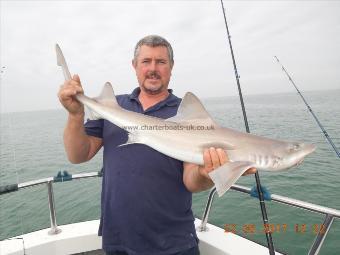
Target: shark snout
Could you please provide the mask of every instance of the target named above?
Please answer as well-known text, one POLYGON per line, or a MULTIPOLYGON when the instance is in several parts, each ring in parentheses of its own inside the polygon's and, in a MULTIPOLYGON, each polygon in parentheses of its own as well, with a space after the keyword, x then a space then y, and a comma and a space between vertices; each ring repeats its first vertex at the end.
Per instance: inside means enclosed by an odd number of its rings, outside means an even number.
POLYGON ((289 150, 289 151, 288 155, 284 156, 284 154, 281 158, 283 159, 281 163, 276 168, 277 171, 287 169, 296 166, 300 165, 303 161, 305 157, 315 151, 316 147, 315 145, 311 144, 297 143, 293 143, 289 150))
POLYGON ((300 165, 304 160, 305 157, 315 151, 316 147, 315 145, 311 144, 300 144, 300 149, 301 147, 299 155, 297 158, 298 160, 295 165, 296 166, 300 165))
POLYGON ((304 156, 306 156, 310 154, 316 150, 316 146, 312 144, 304 144, 303 147, 304 156))

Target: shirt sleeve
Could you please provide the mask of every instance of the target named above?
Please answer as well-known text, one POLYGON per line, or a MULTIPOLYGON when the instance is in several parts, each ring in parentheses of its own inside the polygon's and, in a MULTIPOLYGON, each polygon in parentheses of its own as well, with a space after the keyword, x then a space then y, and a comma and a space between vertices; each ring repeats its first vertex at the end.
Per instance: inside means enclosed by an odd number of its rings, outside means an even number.
POLYGON ((86 134, 92 136, 100 138, 103 138, 103 126, 104 122, 103 119, 97 120, 90 120, 88 119, 84 125, 86 134))

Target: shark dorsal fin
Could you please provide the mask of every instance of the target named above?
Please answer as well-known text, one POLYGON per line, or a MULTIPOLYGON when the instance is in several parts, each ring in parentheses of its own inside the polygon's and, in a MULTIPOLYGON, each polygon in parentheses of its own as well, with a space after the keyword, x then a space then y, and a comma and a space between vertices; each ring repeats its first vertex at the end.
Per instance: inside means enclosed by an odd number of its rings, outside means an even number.
MULTIPOLYGON (((92 98, 97 102, 108 107, 113 108, 118 104, 116 97, 114 93, 113 88, 110 82, 106 82, 99 96, 97 97, 92 98)), ((88 109, 88 113, 90 121, 91 120, 95 120, 103 118, 98 114, 90 109, 88 109)))
POLYGON ((118 104, 114 93, 113 88, 110 82, 106 82, 99 96, 94 98, 97 102, 109 107, 113 107, 118 104))
POLYGON ((218 126, 204 107, 200 100, 192 93, 191 92, 187 92, 183 98, 177 112, 177 115, 166 120, 179 123, 185 123, 189 122, 197 124, 206 125, 213 125, 214 127, 218 127, 218 126))

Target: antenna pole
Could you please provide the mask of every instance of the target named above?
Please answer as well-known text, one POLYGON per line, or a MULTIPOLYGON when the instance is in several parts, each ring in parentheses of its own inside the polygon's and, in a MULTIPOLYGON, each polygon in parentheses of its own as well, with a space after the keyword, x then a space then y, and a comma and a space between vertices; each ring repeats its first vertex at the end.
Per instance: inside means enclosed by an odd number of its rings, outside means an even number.
MULTIPOLYGON (((245 107, 242 94, 239 78, 240 78, 237 69, 234 55, 231 41, 231 37, 229 31, 226 18, 225 9, 223 3, 223 1, 221 0, 221 2, 224 18, 225 23, 227 32, 230 49, 231 52, 234 69, 239 94, 244 120, 245 125, 247 134, 248 133, 250 133, 245 107)), ((256 172, 255 175, 257 189, 259 196, 260 206, 264 225, 268 227, 268 219, 264 198, 261 187, 260 178, 258 172, 256 172)), ((265 231, 269 252, 270 255, 274 255, 275 251, 272 238, 271 233, 270 231, 265 231)))
POLYGON ((287 76, 289 80, 293 85, 297 91, 300 96, 307 107, 309 111, 312 115, 320 128, 322 131, 325 137, 330 144, 333 148, 338 157, 340 158, 340 153, 330 137, 327 132, 322 125, 315 114, 312 109, 307 102, 296 85, 293 80, 279 60, 277 56, 274 56, 279 64, 281 65, 282 69, 285 73, 287 76))

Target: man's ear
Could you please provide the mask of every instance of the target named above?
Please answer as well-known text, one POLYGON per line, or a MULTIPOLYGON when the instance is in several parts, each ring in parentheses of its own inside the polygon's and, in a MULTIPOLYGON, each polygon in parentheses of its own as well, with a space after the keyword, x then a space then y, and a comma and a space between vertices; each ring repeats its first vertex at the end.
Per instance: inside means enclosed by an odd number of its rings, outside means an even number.
POLYGON ((132 63, 133 68, 136 69, 137 62, 134 60, 136 59, 132 59, 131 63, 132 63))
POLYGON ((171 71, 170 75, 172 75, 172 71, 174 66, 174 61, 171 66, 171 71))

